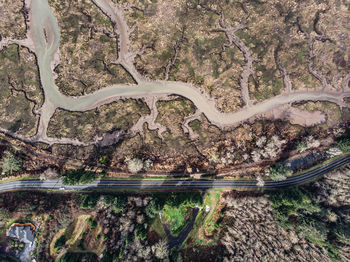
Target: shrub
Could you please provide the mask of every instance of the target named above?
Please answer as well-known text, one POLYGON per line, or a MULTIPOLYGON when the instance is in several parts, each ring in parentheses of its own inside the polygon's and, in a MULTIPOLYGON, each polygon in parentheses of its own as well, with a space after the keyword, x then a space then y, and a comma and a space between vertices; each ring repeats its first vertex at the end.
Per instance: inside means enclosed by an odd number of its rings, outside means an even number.
POLYGON ((128 161, 128 170, 132 173, 136 173, 140 172, 143 168, 143 164, 142 160, 137 158, 133 158, 128 161))
POLYGON ((203 199, 200 193, 194 192, 184 192, 180 193, 172 193, 170 197, 167 199, 166 204, 169 206, 175 207, 184 206, 188 207, 193 208, 196 206, 201 206, 203 202, 203 199))
POLYGON ((164 259, 168 257, 169 253, 167 241, 164 239, 160 239, 156 244, 152 246, 152 250, 156 258, 160 259, 164 259))
POLYGON ((83 194, 81 198, 81 208, 86 209, 94 209, 96 206, 99 199, 99 195, 95 194, 83 194))
POLYGON ((7 221, 11 216, 9 211, 8 210, 8 209, 1 207, 0 210, 0 225, 4 224, 6 223, 6 219, 7 221))
POLYGON ((65 235, 62 235, 61 237, 57 239, 54 245, 54 248, 58 251, 63 248, 66 242, 66 239, 65 235))
POLYGON ((105 204, 107 207, 111 207, 112 209, 115 213, 122 213, 127 203, 127 197, 124 195, 117 195, 119 196, 111 195, 105 195, 104 198, 105 204))
POLYGON ((22 160, 15 157, 12 153, 8 152, 6 152, 2 162, 1 165, 3 173, 7 175, 7 174, 11 175, 16 172, 20 171, 22 167, 22 160))
POLYGON ((63 255, 63 256, 56 260, 56 261, 61 262, 78 262, 82 261, 89 262, 97 261, 97 255, 91 252, 86 252, 82 253, 78 252, 68 252, 63 255))
POLYGON ((316 213, 320 211, 320 207, 315 202, 314 198, 305 190, 301 188, 297 187, 293 187, 280 191, 275 191, 271 192, 269 198, 274 208, 274 214, 276 218, 280 221, 282 225, 287 227, 290 225, 289 218, 292 215, 298 215, 299 213, 303 213, 303 211, 307 211, 307 213, 316 213))
POLYGON ((77 246, 80 251, 86 250, 84 248, 83 242, 84 244, 84 240, 85 239, 81 238, 78 243, 77 246))
POLYGON ((154 218, 160 210, 157 207, 156 202, 153 198, 148 204, 145 210, 146 215, 150 218, 154 218))
POLYGON ((149 159, 145 160, 143 167, 146 171, 151 169, 153 166, 153 161, 149 159))
POLYGON ((96 220, 95 220, 91 218, 89 218, 88 221, 89 226, 91 230, 95 229, 97 227, 97 223, 96 220))
POLYGON ((303 142, 299 141, 301 142, 296 143, 296 148, 300 153, 305 151, 307 148, 307 144, 303 142))
POLYGON ((316 244, 322 246, 326 245, 327 239, 328 230, 325 224, 319 221, 314 221, 310 219, 303 219, 303 220, 299 226, 297 227, 299 232, 308 240, 311 242, 316 244))
POLYGON ((339 224, 336 229, 335 231, 335 235, 336 235, 338 241, 346 245, 349 245, 350 247, 350 226, 349 224, 343 225, 345 224, 339 224))
POLYGON ((350 151, 350 139, 346 138, 341 138, 343 139, 340 139, 337 143, 338 146, 343 153, 348 152, 350 151))
POLYGON ((147 232, 143 224, 137 224, 135 228, 135 236, 138 238, 142 240, 145 240, 147 236, 147 232))
POLYGON ((270 173, 269 175, 272 180, 277 181, 281 181, 286 179, 286 177, 290 176, 294 173, 293 172, 288 166, 283 164, 284 165, 279 165, 272 167, 270 167, 270 173))
POLYGON ((69 170, 64 176, 62 183, 68 185, 84 184, 88 184, 96 180, 97 176, 98 175, 94 172, 90 171, 86 171, 82 169, 77 169, 79 170, 69 170))

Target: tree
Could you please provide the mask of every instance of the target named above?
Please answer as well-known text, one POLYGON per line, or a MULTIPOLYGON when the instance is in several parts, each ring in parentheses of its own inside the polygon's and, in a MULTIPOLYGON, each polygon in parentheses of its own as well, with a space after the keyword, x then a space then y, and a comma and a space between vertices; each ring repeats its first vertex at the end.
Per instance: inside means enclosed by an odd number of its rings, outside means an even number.
POLYGON ((4 157, 2 162, 1 165, 3 172, 3 173, 7 175, 7 174, 12 175, 12 174, 21 170, 22 166, 22 160, 15 157, 13 154, 9 152, 5 152, 5 157, 4 157))
POLYGON ((329 230, 325 224, 320 221, 315 221, 311 219, 307 218, 299 218, 301 221, 297 228, 301 235, 302 235, 311 242, 317 244, 321 246, 325 246, 327 241, 327 235, 329 230))
POLYGON ((146 171, 150 170, 153 166, 153 161, 149 159, 145 160, 143 167, 146 171))
POLYGON ((274 209, 274 214, 276 218, 280 221, 283 226, 289 227, 291 222, 288 218, 292 215, 298 215, 317 213, 321 211, 320 206, 316 202, 312 195, 302 188, 298 187, 292 187, 284 190, 278 191, 270 191, 269 199, 274 209))
POLYGON ((305 151, 306 149, 307 151, 307 144, 301 141, 300 141, 296 143, 296 148, 300 154, 301 153, 305 151))
POLYGON ((95 229, 97 226, 97 222, 94 218, 93 220, 91 217, 88 219, 88 223, 91 230, 95 229))
POLYGON ((122 213, 127 203, 127 197, 124 195, 117 195, 119 196, 111 195, 105 195, 104 198, 105 204, 107 207, 111 207, 112 209, 115 213, 122 213))
POLYGON ((67 252, 61 257, 56 261, 61 262, 78 262, 82 261, 89 262, 97 261, 97 255, 91 252, 67 252))
POLYGON ((337 143, 338 146, 343 153, 350 151, 350 139, 346 138, 341 138, 343 139, 340 139, 337 143))
POLYGON ((145 210, 146 215, 150 218, 154 218, 156 216, 159 211, 157 207, 156 202, 153 198, 148 204, 145 210))
POLYGON ((143 240, 145 240, 147 236, 147 231, 144 226, 143 224, 137 224, 135 228, 135 236, 140 239, 143 240))
POLYGON ((100 195, 96 194, 84 194, 82 195, 81 196, 81 202, 80 207, 84 209, 94 209, 96 207, 98 200, 99 202, 100 195))
POLYGON ((65 236, 66 235, 62 235, 61 237, 57 239, 54 245, 54 248, 58 251, 63 248, 67 240, 65 236))
POLYGON ((287 165, 283 164, 282 165, 278 165, 273 167, 270 167, 270 173, 269 175, 272 180, 277 181, 281 181, 286 179, 286 177, 290 176, 294 173, 293 172, 287 165))
POLYGON ((340 223, 337 227, 335 231, 335 235, 336 235, 338 241, 346 245, 349 245, 350 247, 350 225, 348 224, 342 224, 340 223))
POLYGON ((128 169, 131 173, 135 173, 135 174, 139 172, 143 169, 143 164, 142 160, 137 158, 133 158, 128 161, 128 169))
POLYGON ((6 224, 7 221, 11 216, 10 212, 5 208, 0 208, 0 227, 6 224))
POLYGON ((87 184, 92 182, 96 180, 97 176, 97 175, 95 172, 83 170, 84 169, 80 169, 76 170, 70 170, 65 174, 63 179, 62 182, 64 184, 70 185, 81 184, 87 184))
POLYGON ((167 258, 169 254, 167 241, 164 239, 160 239, 156 244, 152 246, 152 250, 156 258, 157 257, 159 259, 163 259, 167 258))

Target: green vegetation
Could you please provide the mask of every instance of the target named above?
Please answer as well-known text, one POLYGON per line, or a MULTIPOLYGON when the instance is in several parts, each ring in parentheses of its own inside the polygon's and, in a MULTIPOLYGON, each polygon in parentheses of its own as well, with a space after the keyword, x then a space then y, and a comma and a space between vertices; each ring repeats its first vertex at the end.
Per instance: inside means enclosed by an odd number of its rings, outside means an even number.
POLYGON ((11 175, 21 170, 22 166, 22 160, 18 158, 15 157, 12 153, 8 152, 6 152, 1 163, 2 173, 7 175, 11 175))
POLYGON ((165 206, 162 216, 165 222, 169 224, 171 233, 172 235, 176 235, 182 231, 186 226, 189 221, 189 217, 191 209, 187 208, 183 206, 175 207, 169 206, 165 206))
POLYGON ((162 212, 162 221, 169 225, 171 233, 175 235, 179 234, 186 226, 189 221, 192 214, 192 209, 197 206, 202 206, 203 200, 201 194, 196 192, 183 192, 181 193, 160 193, 152 194, 153 198, 146 207, 145 211, 147 218, 153 221, 157 220, 159 212, 162 212))
POLYGON ((293 229, 303 236, 309 241, 317 245, 327 247, 329 255, 333 260, 338 261, 336 242, 349 243, 350 239, 349 235, 350 231, 350 225, 344 222, 338 221, 337 223, 331 222, 327 222, 328 210, 324 207, 317 203, 316 199, 314 196, 304 189, 299 187, 295 187, 283 190, 271 192, 269 198, 274 208, 274 214, 282 226, 287 229, 293 229))
MULTIPOLYGON (((84 251, 85 249, 83 244, 84 242, 84 234, 83 234, 82 238, 78 241, 77 246, 77 247, 80 251, 84 251)), ((88 233, 86 232, 85 232, 84 233, 88 233)))
POLYGON ((143 168, 143 164, 142 160, 137 158, 133 158, 128 161, 128 170, 132 173, 136 173, 140 172, 143 168))
POLYGON ((346 245, 350 245, 350 225, 348 224, 346 225, 338 225, 335 229, 335 234, 339 242, 340 242, 346 245))
POLYGON ((58 251, 63 248, 67 240, 65 236, 66 235, 62 235, 61 237, 57 239, 54 245, 54 247, 56 250, 57 251, 58 251))
POLYGON ((88 223, 91 230, 95 229, 97 226, 97 222, 94 218, 93 220, 91 217, 88 219, 88 223))
POLYGON ((124 195, 118 194, 120 195, 105 195, 104 198, 105 205, 108 207, 111 207, 112 209, 115 213, 119 213, 123 212, 125 207, 127 203, 127 197, 124 195))
POLYGON ((0 254, 0 262, 18 262, 19 260, 15 258, 8 255, 2 254, 0 254))
POLYGON ((270 173, 269 175, 272 180, 277 181, 281 181, 286 179, 287 177, 292 175, 293 173, 293 172, 288 166, 283 164, 284 165, 277 165, 273 167, 270 167, 270 173))
POLYGON ((82 253, 76 252, 67 252, 67 253, 57 260, 57 262, 81 262, 79 261, 92 262, 97 261, 97 257, 96 254, 87 252, 82 253))
POLYGON ((298 151, 298 152, 302 152, 306 150, 307 148, 307 144, 303 142, 299 141, 300 142, 297 142, 295 146, 298 151))
POLYGON ((213 218, 215 211, 216 213, 218 203, 219 203, 221 195, 221 191, 211 190, 206 194, 204 205, 204 208, 207 204, 211 209, 211 211, 209 213, 210 215, 206 217, 206 218, 203 224, 203 228, 208 232, 210 233, 214 231, 218 226, 216 222, 213 218))
POLYGON ((138 238, 142 240, 145 240, 147 236, 147 230, 146 230, 144 225, 142 224, 137 224, 135 228, 135 236, 138 238))
POLYGON ((310 194, 305 190, 298 187, 294 187, 292 188, 283 190, 270 193, 269 199, 274 207, 274 214, 279 221, 280 221, 282 226, 286 228, 290 228, 291 224, 289 219, 293 216, 297 216, 305 211, 309 213, 319 212, 320 208, 315 202, 310 194))
POLYGON ((9 239, 9 244, 11 248, 12 251, 18 252, 22 250, 23 250, 23 249, 25 245, 26 244, 16 239, 9 239))
POLYGON ((160 207, 158 202, 153 199, 152 199, 147 206, 145 210, 147 216, 152 219, 155 218, 161 209, 161 207, 160 207))
POLYGON ((203 199, 199 193, 176 193, 178 194, 173 193, 164 203, 164 206, 162 210, 162 218, 165 223, 169 224, 171 234, 176 235, 180 233, 186 226, 190 220, 192 213, 192 209, 197 206, 201 206, 203 203, 203 199))
POLYGON ((153 167, 153 161, 149 159, 147 159, 144 161, 141 159, 137 158, 133 158, 127 161, 128 170, 132 173, 135 174, 141 171, 142 170, 148 171, 149 170, 153 167))
POLYGON ((84 169, 80 169, 76 170, 71 170, 67 172, 64 176, 62 183, 67 185, 86 184, 88 184, 96 180, 97 176, 97 175, 95 172, 83 170, 84 169))
POLYGON ((100 195, 96 194, 84 194, 82 195, 81 196, 81 200, 80 207, 84 209, 94 209, 96 207, 97 203, 100 198, 100 195))
POLYGON ((342 149, 343 153, 345 153, 350 152, 350 139, 348 138, 342 138, 338 140, 337 144, 341 151, 342 149))

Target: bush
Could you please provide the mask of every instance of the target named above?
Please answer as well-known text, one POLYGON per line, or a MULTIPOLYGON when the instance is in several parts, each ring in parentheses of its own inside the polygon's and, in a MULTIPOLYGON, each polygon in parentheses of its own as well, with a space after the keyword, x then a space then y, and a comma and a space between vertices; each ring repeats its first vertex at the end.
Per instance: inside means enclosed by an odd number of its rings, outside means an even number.
POLYGON ((123 212, 124 209, 127 203, 127 197, 124 195, 117 195, 119 196, 111 195, 105 195, 104 198, 105 204, 107 207, 111 207, 114 212, 117 213, 123 212))
POLYGON ((196 206, 201 206, 203 202, 203 199, 200 193, 184 192, 182 193, 172 193, 170 197, 167 199, 166 204, 169 206, 175 207, 184 206, 193 208, 196 206))
POLYGON ((150 170, 153 166, 153 161, 149 159, 147 159, 146 161, 145 159, 144 166, 143 168, 147 171, 150 170))
POLYGON ((350 150, 350 139, 346 138, 344 138, 340 139, 337 143, 337 144, 340 150, 344 153, 349 152, 350 150))
POLYGON ((336 229, 335 231, 335 235, 336 235, 338 241, 346 245, 349 245, 350 247, 350 226, 349 224, 343 225, 345 224, 339 224, 336 229))
POLYGON ((276 218, 280 221, 282 225, 288 227, 290 226, 289 219, 290 215, 297 215, 301 212, 306 211, 309 213, 316 213, 320 211, 320 207, 315 202, 312 196, 305 190, 298 187, 294 187, 286 189, 282 191, 277 191, 271 192, 269 198, 274 208, 274 214, 276 218))
POLYGON ((162 260, 167 258, 169 254, 168 245, 166 240, 164 239, 160 239, 156 244, 152 246, 152 252, 154 253, 155 257, 162 260))
POLYGON ((307 148, 307 144, 303 142, 299 141, 301 142, 297 142, 296 144, 296 148, 300 153, 305 151, 307 148))
POLYGON ((97 257, 96 254, 92 253, 84 252, 85 253, 71 252, 66 252, 62 257, 55 261, 62 262, 82 262, 80 261, 90 262, 97 261, 97 257))
POLYGON ((5 224, 8 219, 11 218, 11 215, 9 211, 8 210, 8 209, 1 207, 0 208, 0 225, 5 224))
POLYGON ((153 198, 148 204, 145 210, 146 215, 150 218, 155 218, 157 214, 158 214, 160 210, 159 206, 157 206, 156 202, 153 198))
POLYGON ((65 235, 62 235, 61 237, 57 239, 54 245, 54 248, 58 251, 63 248, 66 242, 66 239, 65 235))
POLYGON ((272 180, 277 181, 281 181, 286 179, 287 177, 292 175, 293 173, 293 171, 286 165, 277 165, 279 166, 270 167, 270 175, 269 175, 272 180))
POLYGON ((8 152, 6 152, 2 162, 1 164, 2 170, 3 173, 7 175, 11 175, 16 172, 20 171, 22 167, 22 160, 15 157, 12 153, 8 152))
POLYGON ((89 226, 91 230, 95 229, 97 227, 97 223, 96 220, 95 220, 91 218, 89 218, 88 221, 89 226))
POLYGON ((86 171, 82 169, 77 169, 79 170, 71 170, 66 173, 63 178, 62 183, 67 185, 86 184, 88 184, 96 180, 97 176, 98 175, 94 172, 90 171, 86 171))
POLYGON ((328 230, 326 225, 323 223, 319 221, 315 221, 310 219, 304 219, 301 223, 297 228, 298 230, 307 240, 320 246, 325 246, 327 241, 328 230))
POLYGON ((84 251, 85 250, 84 247, 83 242, 84 244, 84 240, 85 239, 81 238, 78 243, 77 246, 77 247, 80 251, 84 251))
POLYGON ((145 240, 147 236, 147 232, 143 224, 137 224, 135 228, 135 236, 138 238, 142 240, 145 240))
POLYGON ((93 209, 95 208, 100 197, 99 195, 95 194, 85 194, 81 196, 81 205, 80 203, 81 208, 86 209, 93 209))
POLYGON ((140 172, 143 168, 143 164, 142 160, 137 158, 134 158, 128 161, 128 170, 132 173, 136 173, 140 172))

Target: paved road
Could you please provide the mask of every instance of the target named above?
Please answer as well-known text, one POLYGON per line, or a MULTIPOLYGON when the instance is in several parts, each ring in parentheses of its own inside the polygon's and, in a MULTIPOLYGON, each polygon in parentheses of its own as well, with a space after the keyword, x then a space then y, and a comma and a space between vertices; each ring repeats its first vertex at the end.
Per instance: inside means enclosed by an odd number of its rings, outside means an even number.
POLYGON ((257 182, 253 180, 237 180, 233 181, 225 180, 211 180, 199 179, 177 180, 99 180, 87 185, 72 185, 74 186, 62 185, 61 180, 48 180, 44 181, 38 180, 25 180, 0 183, 0 192, 4 191, 29 189, 64 190, 82 190, 86 191, 100 189, 180 189, 189 188, 196 189, 225 188, 243 188, 258 189, 262 188, 267 189, 272 189, 289 186, 301 184, 316 178, 326 173, 344 165, 350 162, 350 155, 346 155, 328 164, 303 174, 288 178, 283 181, 266 181, 264 186, 260 187, 256 185, 257 182))

